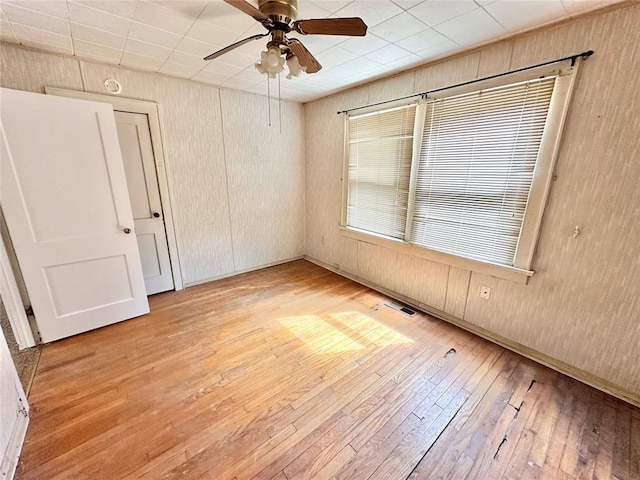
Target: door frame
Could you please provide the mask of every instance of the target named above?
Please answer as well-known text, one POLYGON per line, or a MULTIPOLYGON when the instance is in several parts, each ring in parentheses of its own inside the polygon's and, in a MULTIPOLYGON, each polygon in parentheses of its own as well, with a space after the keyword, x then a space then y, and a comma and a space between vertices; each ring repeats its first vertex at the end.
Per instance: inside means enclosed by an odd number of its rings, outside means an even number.
POLYGON ((176 291, 184 289, 181 273, 180 264, 171 205, 171 198, 161 131, 159 104, 153 102, 78 91, 45 86, 45 94, 111 104, 114 110, 132 113, 144 114, 148 117, 155 164, 159 188, 168 247, 174 287, 176 291))
POLYGON ((17 343, 20 350, 26 348, 36 346, 36 341, 30 323, 27 317, 15 276, 3 238, 0 235, 0 295, 17 343))

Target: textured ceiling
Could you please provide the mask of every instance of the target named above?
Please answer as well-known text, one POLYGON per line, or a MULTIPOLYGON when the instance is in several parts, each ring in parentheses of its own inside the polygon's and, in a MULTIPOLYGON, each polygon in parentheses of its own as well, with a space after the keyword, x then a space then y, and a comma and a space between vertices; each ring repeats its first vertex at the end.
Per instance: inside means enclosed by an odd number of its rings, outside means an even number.
MULTIPOLYGON (((210 62, 203 61, 202 57, 242 38, 266 31, 256 21, 220 0, 0 0, 0 35, 3 41, 169 75, 259 94, 267 95, 267 79, 253 68, 267 39, 254 41, 210 62)), ((613 3, 618 0, 299 0, 299 19, 356 16, 363 18, 369 28, 367 37, 314 36, 290 35, 299 37, 324 67, 319 73, 289 80, 281 78, 281 98, 306 102, 370 79, 386 75, 505 36, 553 21, 566 18, 613 3)), ((277 80, 271 80, 271 93, 277 92, 277 80)))

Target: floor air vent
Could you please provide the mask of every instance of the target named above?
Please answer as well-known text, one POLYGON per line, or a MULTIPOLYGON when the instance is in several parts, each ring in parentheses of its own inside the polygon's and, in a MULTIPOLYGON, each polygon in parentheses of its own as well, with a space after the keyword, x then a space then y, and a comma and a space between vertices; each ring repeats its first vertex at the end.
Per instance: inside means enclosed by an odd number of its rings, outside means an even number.
POLYGON ((399 304, 395 302, 389 302, 385 304, 385 305, 393 309, 401 312, 409 316, 413 316, 417 313, 415 311, 403 305, 399 304))

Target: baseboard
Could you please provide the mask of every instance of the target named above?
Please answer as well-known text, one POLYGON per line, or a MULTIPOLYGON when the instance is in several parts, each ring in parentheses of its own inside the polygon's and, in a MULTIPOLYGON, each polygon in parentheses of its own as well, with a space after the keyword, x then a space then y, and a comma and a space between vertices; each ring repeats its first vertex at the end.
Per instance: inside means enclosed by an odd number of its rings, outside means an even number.
POLYGON ((279 265, 303 259, 306 259, 303 255, 295 257, 281 260, 273 262, 256 266, 241 270, 237 270, 232 272, 226 273, 222 275, 192 282, 185 283, 184 286, 186 288, 207 283, 214 281, 232 277, 238 275, 254 271, 279 265))
POLYGON ((0 477, 7 480, 11 480, 13 479, 26 434, 29 418, 27 415, 18 414, 18 418, 14 426, 14 429, 11 435, 7 450, 0 466, 0 477))
POLYGON ((551 357, 543 353, 494 333, 442 311, 434 308, 352 274, 343 271, 312 257, 305 255, 304 259, 319 266, 411 306, 425 313, 457 326, 494 343, 550 368, 640 408, 640 396, 636 393, 614 384, 583 370, 551 357))

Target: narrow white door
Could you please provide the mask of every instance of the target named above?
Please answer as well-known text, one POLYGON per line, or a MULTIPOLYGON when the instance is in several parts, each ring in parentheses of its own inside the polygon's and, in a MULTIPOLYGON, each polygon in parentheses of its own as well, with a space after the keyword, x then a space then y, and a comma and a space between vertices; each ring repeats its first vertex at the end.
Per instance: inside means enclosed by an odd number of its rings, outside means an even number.
POLYGON ((4 89, 0 90, 1 135, 0 178, 0 201, 30 298, 42 340, 48 342, 141 315, 149 311, 115 121, 112 107, 106 104, 4 89))
POLYGON ((172 273, 157 176, 149 126, 147 115, 143 114, 116 111, 115 116, 126 175, 133 216, 147 294, 149 295, 174 289, 172 273))

